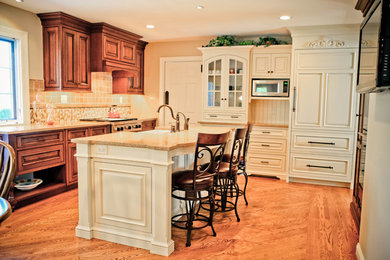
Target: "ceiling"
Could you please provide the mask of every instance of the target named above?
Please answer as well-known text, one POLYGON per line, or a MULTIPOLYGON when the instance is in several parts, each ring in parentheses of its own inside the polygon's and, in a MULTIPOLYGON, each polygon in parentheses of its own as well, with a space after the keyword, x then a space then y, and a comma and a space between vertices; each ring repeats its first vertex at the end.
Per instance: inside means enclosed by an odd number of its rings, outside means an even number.
POLYGON ((24 0, 23 4, 12 0, 0 0, 1 2, 36 13, 58 11, 64 12, 91 22, 105 22, 143 36, 146 41, 160 41, 172 39, 212 36, 224 34, 239 35, 253 35, 265 33, 270 34, 288 34, 286 27, 293 26, 360 23, 362 19, 361 13, 354 9, 357 0, 220 0, 64 0, 24 0), (282 15, 290 15, 292 19, 284 22, 278 18, 282 15), (147 24, 155 24, 155 29, 146 29, 147 24), (202 5, 205 9, 197 10, 197 5, 202 5))

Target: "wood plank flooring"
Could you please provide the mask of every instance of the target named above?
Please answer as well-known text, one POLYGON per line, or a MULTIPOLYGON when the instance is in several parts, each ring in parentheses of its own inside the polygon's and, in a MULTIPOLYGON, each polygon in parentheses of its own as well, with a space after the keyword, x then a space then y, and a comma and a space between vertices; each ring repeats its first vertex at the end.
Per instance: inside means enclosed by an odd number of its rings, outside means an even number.
MULTIPOLYGON (((358 236, 349 209, 351 194, 350 189, 290 183, 278 180, 256 177, 249 177, 248 192, 249 207, 245 205, 240 197, 239 211, 241 222, 236 222, 234 212, 215 214, 214 226, 218 236, 213 237, 209 228, 193 231, 192 247, 185 248, 185 231, 173 228, 172 232, 175 243, 175 251, 168 259, 311 259, 356 259, 355 248, 358 236)), ((156 259, 165 259, 166 257, 152 255, 146 250, 138 249, 96 239, 88 240, 75 237, 75 230, 78 220, 78 207, 77 190, 73 190, 16 210, 0 227, 0 259, 156 259)))

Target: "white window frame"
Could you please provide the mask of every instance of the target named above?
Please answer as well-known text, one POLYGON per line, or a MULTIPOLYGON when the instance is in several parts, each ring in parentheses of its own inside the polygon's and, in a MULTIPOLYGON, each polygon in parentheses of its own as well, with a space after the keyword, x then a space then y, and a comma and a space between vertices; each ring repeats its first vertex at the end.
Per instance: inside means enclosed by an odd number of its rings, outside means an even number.
POLYGON ((28 50, 28 33, 26 32, 0 25, 0 35, 7 38, 11 38, 15 40, 15 66, 16 70, 15 75, 16 105, 16 120, 0 121, 0 126, 5 126, 23 124, 30 124, 30 112, 29 89, 29 73, 28 50))

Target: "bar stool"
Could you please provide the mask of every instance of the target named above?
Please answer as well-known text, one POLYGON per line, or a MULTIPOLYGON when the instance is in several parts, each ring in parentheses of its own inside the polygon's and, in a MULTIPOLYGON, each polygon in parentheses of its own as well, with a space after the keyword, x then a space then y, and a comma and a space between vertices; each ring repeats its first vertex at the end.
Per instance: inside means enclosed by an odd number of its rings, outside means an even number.
POLYGON ((230 132, 220 134, 209 134, 199 133, 198 136, 195 152, 194 165, 192 170, 183 170, 172 173, 172 197, 185 202, 186 206, 186 212, 172 217, 171 222, 174 227, 187 230, 187 239, 186 246, 191 246, 191 231, 194 229, 201 229, 210 226, 215 237, 216 235, 212 222, 213 218, 215 201, 214 200, 214 177, 219 171, 221 161, 230 132), (208 200, 210 207, 210 212, 209 216, 200 214, 196 207, 200 205, 202 200, 208 200), (194 227, 194 222, 204 222, 205 224, 194 227), (204 160, 209 158, 208 163, 204 164, 204 160))
POLYGON ((240 220, 237 209, 237 204, 240 190, 237 181, 237 174, 239 169, 238 167, 240 162, 241 154, 244 144, 244 140, 246 135, 247 129, 245 128, 235 129, 234 138, 232 144, 231 152, 229 156, 229 162, 223 161, 220 166, 219 171, 216 175, 214 185, 215 191, 215 195, 220 197, 219 199, 215 199, 217 208, 214 210, 220 212, 225 212, 234 210, 238 223, 240 220), (234 198, 235 196, 234 202, 227 199, 229 198, 234 198), (229 189, 233 191, 229 192, 229 189))

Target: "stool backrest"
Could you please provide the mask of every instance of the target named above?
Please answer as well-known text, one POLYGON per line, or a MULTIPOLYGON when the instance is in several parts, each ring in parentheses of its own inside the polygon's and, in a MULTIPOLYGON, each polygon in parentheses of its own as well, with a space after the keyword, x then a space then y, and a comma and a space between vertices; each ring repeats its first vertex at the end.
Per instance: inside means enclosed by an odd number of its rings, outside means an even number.
POLYGON ((227 142, 231 131, 225 133, 219 134, 213 134, 199 133, 197 142, 196 146, 194 163, 193 178, 194 190, 196 190, 196 179, 208 178, 218 173, 227 142), (202 159, 206 159, 209 158, 209 161, 207 162, 202 161, 202 159))
POLYGON ((247 132, 247 128, 238 128, 235 130, 230 157, 230 165, 229 170, 230 168, 230 173, 236 167, 237 167, 240 162, 241 153, 243 149, 245 137, 247 132))
POLYGON ((16 158, 14 150, 10 145, 2 141, 0 141, 0 197, 7 199, 8 194, 12 183, 15 177, 16 169, 16 158))
POLYGON ((250 135, 252 131, 253 126, 254 125, 249 123, 247 126, 247 130, 244 144, 243 159, 244 163, 246 164, 247 155, 249 146, 250 139, 250 135))

